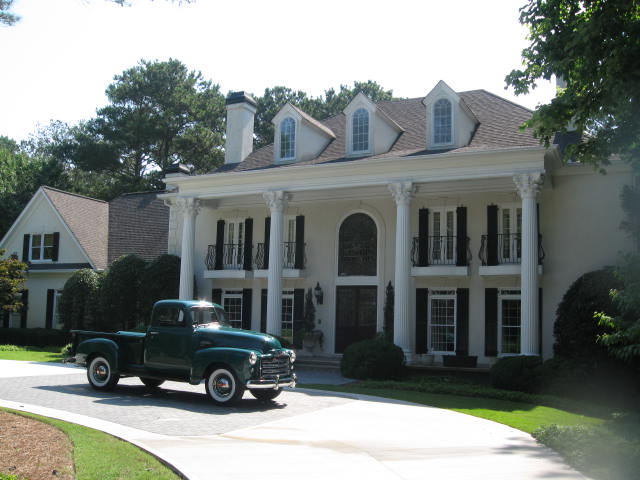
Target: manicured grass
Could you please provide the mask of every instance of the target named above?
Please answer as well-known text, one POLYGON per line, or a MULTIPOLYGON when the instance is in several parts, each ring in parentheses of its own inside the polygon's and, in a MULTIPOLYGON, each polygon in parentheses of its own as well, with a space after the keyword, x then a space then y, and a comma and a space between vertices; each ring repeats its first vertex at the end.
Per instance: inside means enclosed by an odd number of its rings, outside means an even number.
POLYGON ((63 358, 60 352, 62 347, 53 346, 40 348, 38 347, 27 346, 23 347, 11 345, 0 345, 0 360, 15 360, 41 362, 62 362, 63 358))
POLYGON ((75 465, 77 480, 119 480, 123 479, 132 480, 177 480, 182 478, 151 455, 133 445, 102 432, 78 425, 32 414, 6 409, 2 409, 9 412, 27 416, 52 425, 58 428, 67 434, 73 445, 73 457, 75 465))

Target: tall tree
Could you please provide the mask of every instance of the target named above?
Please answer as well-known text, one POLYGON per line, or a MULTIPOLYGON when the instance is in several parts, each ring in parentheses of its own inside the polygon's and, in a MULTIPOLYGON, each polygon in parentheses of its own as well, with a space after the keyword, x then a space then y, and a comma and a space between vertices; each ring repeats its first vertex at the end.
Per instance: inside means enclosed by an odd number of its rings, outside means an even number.
POLYGON ((0 249, 0 313, 5 312, 16 312, 23 305, 18 298, 18 294, 23 291, 25 282, 27 265, 18 260, 17 255, 12 255, 7 258, 2 258, 6 250, 0 249))
POLYGON ((0 0, 0 25, 4 25, 9 26, 13 25, 20 20, 20 17, 13 13, 9 11, 13 4, 13 0, 0 0))
POLYGON ((517 94, 528 93, 540 79, 550 80, 554 74, 567 82, 550 104, 539 106, 527 124, 545 144, 549 145, 557 131, 565 131, 571 122, 583 136, 582 141, 568 149, 567 156, 602 166, 608 164, 611 155, 617 155, 640 168, 640 32, 640 0, 529 0, 520 11, 520 22, 529 28, 530 46, 523 50, 524 68, 513 70, 506 78, 507 85, 513 86, 517 94))

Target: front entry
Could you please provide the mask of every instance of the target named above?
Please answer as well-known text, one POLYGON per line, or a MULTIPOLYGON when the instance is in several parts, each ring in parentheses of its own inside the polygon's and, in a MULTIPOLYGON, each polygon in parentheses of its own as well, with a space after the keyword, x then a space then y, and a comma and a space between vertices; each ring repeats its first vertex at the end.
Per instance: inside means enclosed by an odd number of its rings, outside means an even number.
POLYGON ((343 353, 347 346, 361 340, 375 338, 377 319, 377 286, 338 286, 336 293, 336 320, 335 353, 343 353))

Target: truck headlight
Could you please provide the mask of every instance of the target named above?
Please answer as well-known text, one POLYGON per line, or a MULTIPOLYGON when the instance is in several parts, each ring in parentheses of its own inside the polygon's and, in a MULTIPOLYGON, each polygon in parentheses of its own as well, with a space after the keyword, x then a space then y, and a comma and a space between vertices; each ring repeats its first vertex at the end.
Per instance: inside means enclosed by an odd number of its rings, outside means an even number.
POLYGON ((293 363, 295 362, 296 358, 296 354, 294 350, 291 350, 290 353, 290 362, 293 363))
POLYGON ((256 353, 255 352, 251 352, 249 358, 249 362, 251 366, 255 365, 257 362, 258 358, 256 353))

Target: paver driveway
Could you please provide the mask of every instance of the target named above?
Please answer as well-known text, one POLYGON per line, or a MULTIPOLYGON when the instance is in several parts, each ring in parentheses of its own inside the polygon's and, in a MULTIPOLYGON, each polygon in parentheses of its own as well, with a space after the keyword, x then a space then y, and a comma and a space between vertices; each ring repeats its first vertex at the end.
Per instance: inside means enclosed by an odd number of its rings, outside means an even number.
POLYGON ((11 362, 0 361, 0 404, 24 409, 101 429, 131 441, 162 457, 191 479, 213 479, 280 478, 284 475, 302 476, 307 479, 349 478, 386 479, 464 478, 523 479, 584 478, 569 468, 551 451, 538 445, 529 435, 496 423, 445 410, 353 396, 334 396, 311 391, 284 392, 274 403, 265 405, 256 401, 247 393, 238 406, 233 408, 216 407, 207 400, 203 387, 167 381, 158 392, 149 392, 135 379, 123 379, 114 392, 95 392, 87 384, 84 371, 54 367, 43 376, 34 365, 31 375, 10 376, 11 362))

